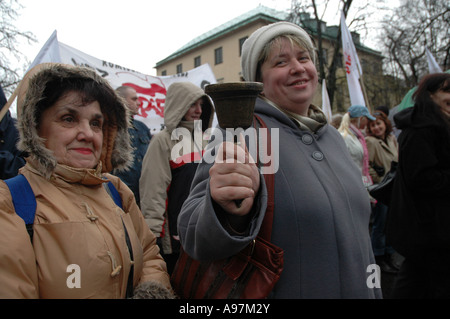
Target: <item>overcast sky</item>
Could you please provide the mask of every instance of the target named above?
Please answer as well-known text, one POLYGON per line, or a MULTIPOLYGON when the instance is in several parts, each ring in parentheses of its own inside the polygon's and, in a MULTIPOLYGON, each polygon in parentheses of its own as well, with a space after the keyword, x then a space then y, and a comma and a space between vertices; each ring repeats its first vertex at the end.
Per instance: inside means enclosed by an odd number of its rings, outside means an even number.
POLYGON ((33 61, 37 54, 54 30, 57 30, 58 40, 63 43, 79 50, 94 57, 104 60, 150 75, 156 75, 155 65, 194 38, 242 14, 255 8, 260 4, 282 11, 290 8, 290 0, 229 0, 225 1, 213 0, 125 0, 79 0, 75 1, 59 0, 18 0, 24 8, 19 10, 20 15, 17 21, 17 28, 22 31, 31 31, 39 41, 32 44, 22 44, 21 49, 26 55, 29 62, 33 61))
MULTIPOLYGON (((61 0, 18 0, 23 8, 18 10, 20 15, 16 21, 17 28, 22 31, 31 31, 38 41, 32 44, 24 43, 19 47, 31 63, 54 30, 57 30, 58 40, 63 43, 94 57, 103 60, 150 75, 156 75, 155 65, 193 39, 212 29, 237 17, 255 8, 260 4, 281 11, 290 9, 291 0, 128 0, 79 0, 75 1, 61 0)), ((324 19, 328 25, 339 25, 340 18, 339 1, 333 0, 326 11, 324 19)), ((361 34, 363 43, 375 49, 374 35, 377 28, 371 28, 369 39, 364 39, 365 34, 361 34)), ((376 3, 382 2, 394 7, 399 0, 375 0, 376 3)), ((319 14, 324 12, 319 7, 319 14)), ((355 10, 350 10, 352 16, 355 10)), ((349 25, 350 31, 354 28, 349 25)), ((320 5, 321 1, 315 1, 320 5)))

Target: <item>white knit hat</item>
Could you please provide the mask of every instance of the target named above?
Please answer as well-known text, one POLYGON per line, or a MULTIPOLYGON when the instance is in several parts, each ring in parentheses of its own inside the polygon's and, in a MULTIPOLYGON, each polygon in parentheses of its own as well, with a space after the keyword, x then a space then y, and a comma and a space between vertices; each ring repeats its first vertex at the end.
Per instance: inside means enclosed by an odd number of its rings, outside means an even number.
MULTIPOLYGON (((252 34, 243 44, 241 60, 242 75, 245 80, 251 82, 256 81, 256 75, 258 59, 265 45, 277 36, 289 34, 297 36, 303 40, 309 47, 304 49, 310 50, 314 50, 314 46, 308 33, 303 29, 297 25, 286 21, 281 21, 261 27, 254 32, 252 34)), ((315 63, 315 56, 314 52, 310 52, 313 63, 315 63)))

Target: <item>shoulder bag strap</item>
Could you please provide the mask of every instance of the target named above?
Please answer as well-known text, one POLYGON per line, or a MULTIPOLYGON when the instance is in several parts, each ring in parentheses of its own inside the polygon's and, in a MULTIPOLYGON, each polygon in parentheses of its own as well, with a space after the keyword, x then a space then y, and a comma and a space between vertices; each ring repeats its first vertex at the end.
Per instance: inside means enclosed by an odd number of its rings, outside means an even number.
MULTIPOLYGON (((263 175, 265 180, 268 196, 267 207, 265 215, 260 231, 258 235, 264 239, 270 242, 271 237, 273 220, 274 202, 274 197, 275 177, 273 172, 263 175)), ((270 131, 265 123, 261 118, 261 117, 255 114, 254 117, 254 127, 256 130, 260 128, 267 129, 267 138, 266 145, 267 149, 266 154, 271 154, 271 144, 270 131)), ((258 156, 258 166, 259 168, 262 164, 259 159, 259 154, 258 156)), ((258 141, 258 151, 260 148, 260 141, 258 141)), ((258 137, 259 136, 259 132, 257 132, 258 137)))

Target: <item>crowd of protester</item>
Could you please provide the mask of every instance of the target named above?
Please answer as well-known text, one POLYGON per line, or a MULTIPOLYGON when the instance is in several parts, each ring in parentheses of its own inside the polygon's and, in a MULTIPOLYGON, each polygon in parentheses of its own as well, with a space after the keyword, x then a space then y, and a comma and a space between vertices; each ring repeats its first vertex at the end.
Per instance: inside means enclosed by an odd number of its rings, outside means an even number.
MULTIPOLYGON (((391 298, 450 298, 450 281, 446 273, 450 250, 450 73, 437 73, 424 76, 414 94, 415 105, 395 114, 393 123, 388 119, 390 108, 381 105, 372 112, 365 105, 351 105, 345 114, 336 114, 330 124, 321 110, 311 103, 317 88, 316 51, 309 35, 297 25, 282 21, 259 28, 243 44, 241 60, 243 81, 264 83, 263 90, 256 100, 254 115, 272 131, 277 129, 276 166, 273 189, 269 190, 262 171, 244 144, 251 145, 253 136, 239 144, 227 140, 225 128, 217 128, 224 140, 214 143, 197 145, 193 132, 196 122, 201 122, 204 131, 212 126, 215 107, 202 89, 188 82, 174 83, 168 88, 163 130, 153 137, 144 124, 135 119, 138 107, 136 93, 132 88, 122 87, 115 90, 92 70, 60 64, 39 65, 27 73, 19 86, 17 121, 7 112, 0 124, 0 298, 178 298, 170 279, 181 251, 204 263, 234 256, 251 244, 266 225, 265 215, 268 205, 274 204, 270 242, 283 250, 284 265, 280 277, 267 297, 283 299, 308 298, 384 298, 379 276, 388 273, 396 276, 391 298), (398 166, 390 203, 382 203, 368 194, 367 187, 382 181, 394 161, 398 166), (19 213, 22 209, 33 217, 27 222, 19 213), (79 285, 77 267, 82 270, 83 285, 79 285), (215 157, 214 162, 202 161, 201 155, 215 157), (21 205, 30 193, 32 205, 21 205), (402 131, 398 137, 393 134, 394 126, 402 131), (18 193, 12 192, 18 183, 22 187, 18 193), (271 190, 274 203, 267 202, 271 190)), ((3 107, 7 100, 1 90, 0 101, 3 107)))

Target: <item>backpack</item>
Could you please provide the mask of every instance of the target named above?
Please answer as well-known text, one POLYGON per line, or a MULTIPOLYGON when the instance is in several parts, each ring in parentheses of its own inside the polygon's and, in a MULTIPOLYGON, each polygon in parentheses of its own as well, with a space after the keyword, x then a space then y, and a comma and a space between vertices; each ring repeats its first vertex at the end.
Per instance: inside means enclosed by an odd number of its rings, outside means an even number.
MULTIPOLYGON (((9 188, 13 200, 13 204, 16 212, 24 221, 32 243, 33 241, 33 226, 37 204, 34 194, 30 185, 24 175, 20 174, 12 178, 4 180, 9 188)), ((121 196, 111 181, 109 181, 106 189, 114 201, 116 205, 123 209, 121 196)), ((126 297, 131 298, 133 294, 133 278, 134 266, 132 266, 129 274, 126 297)), ((128 233, 124 223, 123 223, 126 241, 131 260, 133 260, 133 254, 131 244, 128 233)))
MULTIPOLYGON (((35 216, 36 206, 36 200, 34 194, 30 185, 24 175, 20 174, 12 178, 4 180, 10 190, 11 195, 13 200, 13 204, 16 212, 24 221, 26 225, 26 228, 30 236, 31 242, 33 237, 33 225, 35 216)), ((114 185, 110 182, 108 182, 107 185, 108 186, 107 190, 118 207, 122 208, 122 201, 120 195, 114 185)))

